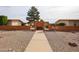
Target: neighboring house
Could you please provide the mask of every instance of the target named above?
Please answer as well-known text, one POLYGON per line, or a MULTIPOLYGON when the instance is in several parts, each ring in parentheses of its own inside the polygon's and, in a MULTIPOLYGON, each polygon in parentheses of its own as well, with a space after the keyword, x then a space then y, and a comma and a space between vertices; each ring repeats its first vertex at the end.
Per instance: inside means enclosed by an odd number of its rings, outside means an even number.
POLYGON ((56 24, 63 23, 66 25, 64 26, 79 26, 79 19, 58 19, 60 20, 56 21, 56 24))
POLYGON ((8 24, 6 25, 13 26, 21 26, 23 22, 19 19, 8 19, 8 24))

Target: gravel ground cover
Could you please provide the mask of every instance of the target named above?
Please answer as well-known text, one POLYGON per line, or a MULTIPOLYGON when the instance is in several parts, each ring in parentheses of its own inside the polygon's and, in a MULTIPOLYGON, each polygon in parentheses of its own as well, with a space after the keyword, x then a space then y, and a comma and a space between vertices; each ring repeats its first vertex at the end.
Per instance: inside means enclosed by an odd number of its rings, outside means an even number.
POLYGON ((0 51, 3 52, 11 51, 20 52, 24 51, 31 39, 34 33, 34 31, 0 31, 0 51))
POLYGON ((50 31, 46 31, 45 34, 48 40, 50 45, 53 50, 53 51, 62 52, 75 52, 79 51, 79 32, 64 32, 50 31), (73 46, 69 45, 69 43, 73 44, 74 43, 78 46, 73 46))

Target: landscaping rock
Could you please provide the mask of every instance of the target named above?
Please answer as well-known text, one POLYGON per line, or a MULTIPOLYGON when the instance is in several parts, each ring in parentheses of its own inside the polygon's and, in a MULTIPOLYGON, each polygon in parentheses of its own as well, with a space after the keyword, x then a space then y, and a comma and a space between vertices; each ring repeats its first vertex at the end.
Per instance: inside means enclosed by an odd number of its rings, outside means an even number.
POLYGON ((68 45, 72 47, 76 47, 79 46, 75 43, 69 42, 68 45))

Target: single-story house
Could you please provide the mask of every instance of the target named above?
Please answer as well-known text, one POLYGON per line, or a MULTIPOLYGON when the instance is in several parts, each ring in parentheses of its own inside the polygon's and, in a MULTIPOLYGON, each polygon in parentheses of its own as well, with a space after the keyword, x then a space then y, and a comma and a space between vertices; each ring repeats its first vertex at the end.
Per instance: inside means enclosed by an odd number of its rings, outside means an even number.
POLYGON ((79 26, 79 19, 58 19, 60 20, 56 21, 56 24, 63 23, 66 25, 64 26, 79 26))
POLYGON ((35 23, 34 21, 34 25, 35 29, 40 30, 51 30, 52 29, 52 25, 49 24, 49 22, 40 21, 36 21, 35 23))
POLYGON ((34 23, 34 27, 38 30, 44 29, 44 22, 42 21, 35 21, 34 23))
POLYGON ((19 19, 8 19, 8 24, 6 25, 13 26, 21 26, 23 22, 19 19))

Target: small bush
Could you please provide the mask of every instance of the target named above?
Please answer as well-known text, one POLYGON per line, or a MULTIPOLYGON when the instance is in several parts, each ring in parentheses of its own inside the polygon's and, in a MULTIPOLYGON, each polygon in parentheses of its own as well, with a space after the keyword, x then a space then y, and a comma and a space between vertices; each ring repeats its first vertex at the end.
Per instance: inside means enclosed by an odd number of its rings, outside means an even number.
POLYGON ((44 26, 47 28, 48 28, 48 26, 44 26))
POLYGON ((60 24, 56 24, 59 26, 65 26, 65 23, 58 23, 60 24))

